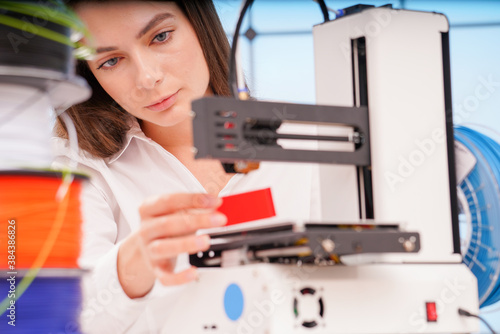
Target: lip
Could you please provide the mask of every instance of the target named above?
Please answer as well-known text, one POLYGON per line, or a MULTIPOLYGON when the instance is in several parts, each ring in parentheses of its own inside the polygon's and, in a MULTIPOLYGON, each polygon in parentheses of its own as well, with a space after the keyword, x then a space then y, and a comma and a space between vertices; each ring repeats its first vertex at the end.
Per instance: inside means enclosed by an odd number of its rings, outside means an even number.
POLYGON ((163 98, 152 104, 148 106, 146 106, 146 108, 156 112, 160 112, 169 109, 176 101, 178 90, 177 92, 169 96, 163 98))

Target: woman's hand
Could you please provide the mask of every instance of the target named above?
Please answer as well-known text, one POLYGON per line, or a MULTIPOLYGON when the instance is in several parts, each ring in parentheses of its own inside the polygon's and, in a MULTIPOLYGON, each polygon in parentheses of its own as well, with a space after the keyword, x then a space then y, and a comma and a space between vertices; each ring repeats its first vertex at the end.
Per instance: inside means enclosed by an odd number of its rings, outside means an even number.
POLYGON ((189 282, 197 277, 196 269, 193 267, 177 274, 173 272, 175 265, 175 260, 179 254, 186 253, 192 254, 208 250, 210 243, 210 238, 206 235, 195 235, 196 230, 211 228, 225 225, 227 221, 226 216, 214 210, 221 204, 221 199, 213 196, 202 194, 174 194, 176 195, 161 196, 147 201, 139 208, 142 221, 141 236, 149 262, 153 269, 156 277, 165 285, 174 285, 189 282))
POLYGON ((195 235, 197 230, 226 225, 226 216, 214 210, 221 205, 222 200, 214 196, 206 194, 173 194, 171 195, 164 195, 149 199, 143 203, 139 209, 141 220, 141 229, 121 245, 118 255, 118 274, 122 287, 129 297, 134 298, 141 297, 148 293, 152 287, 156 277, 163 285, 176 285, 186 283, 197 278, 197 270, 193 267, 178 273, 174 273, 176 259, 179 254, 186 253, 192 254, 209 249, 209 237, 205 235, 195 235), (140 280, 136 279, 139 274, 140 280))

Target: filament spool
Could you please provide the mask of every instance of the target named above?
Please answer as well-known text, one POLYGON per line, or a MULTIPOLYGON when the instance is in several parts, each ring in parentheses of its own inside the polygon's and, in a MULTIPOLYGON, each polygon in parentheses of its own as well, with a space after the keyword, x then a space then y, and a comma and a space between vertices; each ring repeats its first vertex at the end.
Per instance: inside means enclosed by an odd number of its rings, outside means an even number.
MULTIPOLYGON (((61 8, 62 4, 56 1, 41 0, 33 1, 22 0, 14 3, 37 6, 37 13, 25 14, 3 9, 0 2, 0 62, 0 83, 34 87, 47 93, 50 97, 52 106, 59 111, 63 111, 73 104, 79 103, 89 98, 91 93, 86 81, 74 75, 75 64, 72 53, 72 47, 37 35, 40 30, 44 29, 58 34, 69 39, 71 34, 70 28, 50 21, 50 15, 54 15, 52 11, 48 13, 47 8, 61 8), (20 29, 7 25, 8 20, 17 20, 25 23, 20 29)), ((4 111, 2 107, 0 111, 0 120, 4 111)))
POLYGON ((455 128, 455 140, 465 146, 476 159, 476 165, 457 187, 460 213, 459 217, 461 238, 463 242, 462 249, 463 261, 475 275, 478 281, 479 302, 481 307, 493 304, 500 300, 500 282, 499 278, 500 270, 500 145, 489 137, 469 128, 459 126, 455 128))
MULTIPOLYGON (((52 70, 68 75, 73 68, 72 55, 72 50, 71 46, 56 42, 40 36, 36 34, 38 30, 47 29, 62 35, 69 36, 71 32, 69 28, 52 22, 48 20, 50 15, 47 10, 50 6, 50 2, 45 1, 45 6, 39 7, 42 13, 38 13, 38 17, 11 11, 7 11, 3 14, 14 20, 19 20, 24 22, 23 31, 6 25, 0 25, 0 63, 2 66, 17 67, 26 67, 52 70)), ((39 1, 23 1, 27 4, 34 4, 39 3, 39 1)))
POLYGON ((49 166, 53 160, 50 142, 52 135, 51 125, 53 112, 49 96, 33 87, 12 84, 0 83, 0 169, 32 168, 49 166), (28 98, 29 102, 25 103, 28 98))
POLYGON ((72 48, 68 45, 51 40, 37 35, 37 31, 44 29, 69 39, 71 32, 70 28, 50 21, 50 15, 57 13, 48 9, 61 8, 62 4, 56 1, 36 1, 0 2, 0 170, 20 168, 47 168, 53 160, 50 142, 55 115, 53 110, 62 111, 72 105, 83 101, 90 97, 91 91, 85 80, 74 75, 75 63, 72 56, 72 48), (14 4, 18 6, 31 6, 32 15, 16 12, 12 9, 2 9, 14 4), (24 22, 22 29, 9 26, 12 22, 24 22))
MULTIPOLYGON (((62 173, 54 172, 28 171, 2 171, 0 175, 0 232, 0 245, 4 245, 0 249, 0 268, 8 269, 7 259, 9 254, 7 246, 9 241, 8 228, 9 222, 14 221, 15 229, 15 268, 24 269, 32 268, 55 224, 61 203, 57 198, 58 192, 63 182, 62 173)), ((42 267, 47 268, 78 268, 77 261, 80 253, 81 239, 81 215, 79 198, 84 177, 77 175, 69 187, 68 203, 64 210, 64 215, 54 243, 42 267)))
MULTIPOLYGON (((84 272, 78 269, 42 269, 26 291, 2 317, 0 324, 0 333, 9 333, 28 334, 35 333, 81 333, 79 322, 79 314, 81 310, 82 299, 81 290, 81 278, 84 272), (15 327, 8 324, 15 318, 15 327)), ((18 293, 19 283, 27 275, 27 271, 19 271, 15 274, 0 273, 0 290, 5 292, 5 297, 12 288, 18 293), (15 277, 15 288, 11 286, 11 277, 15 277)))

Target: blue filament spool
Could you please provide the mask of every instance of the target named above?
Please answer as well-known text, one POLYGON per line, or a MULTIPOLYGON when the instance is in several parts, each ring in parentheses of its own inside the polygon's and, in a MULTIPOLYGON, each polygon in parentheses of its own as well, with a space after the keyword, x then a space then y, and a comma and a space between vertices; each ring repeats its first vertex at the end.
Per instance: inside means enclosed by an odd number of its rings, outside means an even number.
MULTIPOLYGON (((82 271, 77 269, 42 269, 25 292, 15 302, 14 306, 9 309, 2 315, 0 323, 0 333, 32 334, 39 333, 57 333, 74 334, 81 333, 79 322, 79 317, 82 301, 80 284, 82 271)), ((9 278, 15 276, 15 286, 23 279, 23 274, 19 270, 17 275, 12 275, 5 272, 0 274, 0 290, 5 293, 3 297, 9 297, 8 292, 12 290, 9 278)))
POLYGON ((477 277, 480 307, 491 305, 500 300, 500 282, 499 278, 500 266, 500 145, 489 137, 469 128, 458 126, 455 129, 455 140, 461 143, 473 154, 477 161, 473 169, 458 186, 460 214, 460 227, 461 237, 467 234, 466 246, 462 249, 463 261, 477 277))

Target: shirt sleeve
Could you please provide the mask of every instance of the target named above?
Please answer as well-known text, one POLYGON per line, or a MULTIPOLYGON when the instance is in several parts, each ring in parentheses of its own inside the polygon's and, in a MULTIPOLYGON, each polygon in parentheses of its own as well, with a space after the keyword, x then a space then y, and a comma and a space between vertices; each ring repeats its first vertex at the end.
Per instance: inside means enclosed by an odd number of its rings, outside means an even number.
MULTIPOLYGON (((118 227, 113 210, 113 204, 103 188, 105 184, 99 172, 79 161, 78 170, 90 176, 90 180, 83 183, 82 190, 80 197, 81 202, 82 226, 81 252, 78 261, 79 266, 84 270, 81 286, 81 299, 80 328, 82 332, 91 334, 96 333, 124 333, 137 322, 153 295, 156 285, 149 294, 142 298, 132 299, 125 294, 118 279, 117 266, 117 257, 120 243, 117 243, 118 227)), ((58 171, 69 165, 69 157, 60 154, 53 163, 51 167, 58 171)))
POLYGON ((145 297, 134 299, 129 298, 124 292, 118 279, 117 268, 117 256, 120 243, 115 244, 117 237, 117 225, 114 218, 112 209, 105 196, 96 186, 89 182, 83 187, 81 199, 82 204, 83 228, 82 250, 79 261, 80 267, 86 270, 82 283, 82 297, 83 301, 80 321, 83 332, 88 333, 123 333, 135 323, 145 309, 153 294, 153 290, 145 297))

